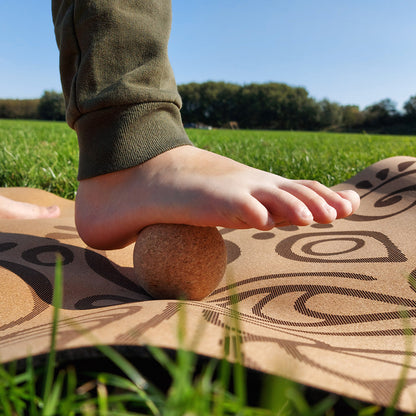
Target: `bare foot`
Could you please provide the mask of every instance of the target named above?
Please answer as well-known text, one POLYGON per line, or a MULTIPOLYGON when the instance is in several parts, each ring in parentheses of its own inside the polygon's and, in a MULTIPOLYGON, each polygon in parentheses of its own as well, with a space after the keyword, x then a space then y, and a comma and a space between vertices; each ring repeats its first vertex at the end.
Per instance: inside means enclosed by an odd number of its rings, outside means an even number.
POLYGON ((190 146, 181 146, 166 152, 136 167, 80 181, 76 202, 76 224, 81 237, 88 246, 100 249, 113 249, 123 247, 135 241, 140 230, 146 226, 157 223, 172 223, 202 226, 220 226, 239 229, 250 228, 268 230, 276 226, 295 225, 307 225, 313 222, 328 223, 351 214, 359 207, 359 196, 353 191, 334 192, 318 182, 305 180, 291 180, 244 165, 222 156, 190 146))
POLYGON ((54 218, 60 216, 60 208, 57 206, 44 207, 29 203, 16 201, 2 196, 0 196, 0 219, 31 219, 54 218))

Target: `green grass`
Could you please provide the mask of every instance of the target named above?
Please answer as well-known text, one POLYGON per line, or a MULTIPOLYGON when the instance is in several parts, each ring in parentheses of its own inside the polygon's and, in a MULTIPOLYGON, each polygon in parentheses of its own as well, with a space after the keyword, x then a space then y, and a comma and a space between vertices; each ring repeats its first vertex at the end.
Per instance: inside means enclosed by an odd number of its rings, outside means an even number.
POLYGON ((369 165, 387 157, 401 155, 416 156, 416 136, 390 136, 359 134, 345 134, 321 132, 265 131, 230 131, 224 130, 210 131, 190 130, 189 135, 197 146, 225 155, 249 165, 287 177, 294 179, 314 179, 331 186, 344 181, 369 165))
MULTIPOLYGON (((294 179, 314 179, 331 186, 344 181, 369 165, 387 157, 398 155, 416 156, 416 138, 412 136, 390 136, 359 134, 346 134, 318 132, 266 131, 196 130, 189 130, 188 134, 196 146, 227 156, 254 167, 294 179)), ((40 188, 70 199, 74 198, 77 186, 76 182, 78 154, 77 140, 74 132, 63 122, 51 122, 0 120, 0 186, 24 186, 40 188)))
POLYGON ((0 187, 7 187, 19 186, 39 188, 73 200, 77 187, 76 179, 78 160, 78 152, 76 135, 65 123, 56 122, 0 120, 0 187))
MULTIPOLYGON (((110 373, 98 370, 90 374, 73 367, 58 368, 55 360, 54 337, 52 333, 50 357, 44 367, 34 367, 29 357, 24 370, 18 370, 14 363, 0 367, 0 416, 39 415, 122 415, 140 414, 153 415, 282 415, 393 415, 396 411, 370 405, 346 398, 313 390, 281 378, 270 376, 263 377, 263 387, 258 386, 258 401, 255 405, 248 400, 248 374, 240 364, 231 364, 224 360, 211 360, 199 369, 196 355, 179 349, 174 358, 158 348, 149 348, 154 360, 166 369, 172 380, 170 389, 164 393, 142 376, 139 371, 114 350, 105 346, 97 346, 105 356, 115 364, 120 371, 110 373)), ((330 186, 343 181, 378 160, 397 155, 416 156, 416 138, 409 136, 380 136, 360 134, 215 130, 211 131, 189 130, 190 139, 198 146, 227 156, 252 166, 292 178, 316 179, 330 186)), ((76 180, 78 151, 75 134, 64 123, 0 120, 0 187, 23 186, 41 188, 67 198, 74 198, 77 186, 76 180)), ((62 277, 57 266, 56 287, 60 287, 62 277)), ((54 304, 59 307, 61 292, 54 294, 54 304)))

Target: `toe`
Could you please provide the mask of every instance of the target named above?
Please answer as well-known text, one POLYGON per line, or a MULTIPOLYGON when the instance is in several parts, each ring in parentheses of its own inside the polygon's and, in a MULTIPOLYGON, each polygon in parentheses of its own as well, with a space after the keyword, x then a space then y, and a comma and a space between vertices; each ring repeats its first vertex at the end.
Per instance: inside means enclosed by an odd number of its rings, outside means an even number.
POLYGON ((337 218, 338 212, 337 208, 342 204, 339 203, 334 205, 333 200, 345 201, 341 197, 332 191, 326 192, 329 189, 320 184, 310 181, 302 181, 302 183, 293 182, 284 185, 284 190, 297 200, 303 204, 313 217, 313 220, 319 223, 329 223, 333 221, 337 218))
POLYGON ((338 191, 337 194, 342 198, 347 201, 351 204, 351 210, 346 216, 350 215, 353 213, 359 208, 360 204, 360 197, 355 191, 351 190, 346 190, 344 191, 338 191))
POLYGON ((60 210, 59 206, 54 205, 46 208, 46 211, 45 218, 55 218, 59 216, 60 216, 60 210))
POLYGON ((239 201, 238 208, 236 211, 237 216, 236 219, 240 223, 238 228, 253 228, 265 231, 272 229, 275 225, 275 220, 270 212, 266 206, 257 199, 250 195, 248 195, 241 201, 239 201))
POLYGON ((347 217, 353 213, 359 206, 359 196, 353 191, 345 191, 335 192, 331 189, 315 181, 302 181, 303 185, 311 190, 321 197, 324 202, 322 204, 321 212, 327 211, 329 216, 331 216, 335 213, 334 219, 347 217), (328 208, 329 205, 332 209, 328 208))
POLYGON ((252 195, 265 206, 273 222, 274 226, 293 225, 297 225, 302 226, 311 224, 314 219, 314 214, 307 204, 291 192, 281 188, 274 188, 266 190, 268 192, 260 192, 252 195))

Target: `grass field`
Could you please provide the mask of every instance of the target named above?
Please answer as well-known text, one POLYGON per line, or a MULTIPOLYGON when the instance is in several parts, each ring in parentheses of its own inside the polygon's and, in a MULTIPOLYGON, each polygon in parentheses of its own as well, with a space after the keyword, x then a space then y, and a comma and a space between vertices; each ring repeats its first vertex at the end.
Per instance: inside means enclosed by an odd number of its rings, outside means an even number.
MULTIPOLYGON (((391 156, 400 155, 416 156, 416 136, 386 136, 362 134, 345 134, 318 132, 273 131, 189 130, 188 134, 196 146, 227 156, 246 164, 287 177, 314 179, 331 186, 347 179, 374 162, 391 156)), ((0 186, 26 186, 44 189, 70 199, 74 198, 77 186, 76 182, 78 151, 75 133, 63 122, 54 122, 0 120, 0 186)))
MULTIPOLYGON (((78 369, 70 367, 54 374, 53 355, 45 367, 34 369, 29 360, 26 370, 19 372, 12 364, 6 368, 0 367, 0 415, 130 415, 134 414, 173 415, 337 415, 394 415, 393 409, 384 409, 322 392, 318 392, 276 377, 266 377, 265 389, 259 392, 260 402, 253 408, 247 401, 245 373, 243 368, 214 360, 196 374, 195 355, 180 351, 174 360, 155 348, 151 352, 156 360, 164 366, 173 379, 168 393, 162 393, 153 387, 132 366, 110 349, 104 349, 103 353, 116 363, 122 374, 106 373, 98 370, 93 374, 84 374, 78 369)), ((188 130, 191 140, 198 146, 227 156, 252 166, 292 178, 316 179, 330 186, 343 181, 378 160, 397 155, 416 156, 416 136, 379 136, 363 134, 341 134, 314 132, 276 132, 266 131, 188 130)), ((77 186, 76 178, 78 152, 75 133, 63 123, 0 120, 0 187, 23 186, 41 188, 67 198, 74 198, 77 186)))

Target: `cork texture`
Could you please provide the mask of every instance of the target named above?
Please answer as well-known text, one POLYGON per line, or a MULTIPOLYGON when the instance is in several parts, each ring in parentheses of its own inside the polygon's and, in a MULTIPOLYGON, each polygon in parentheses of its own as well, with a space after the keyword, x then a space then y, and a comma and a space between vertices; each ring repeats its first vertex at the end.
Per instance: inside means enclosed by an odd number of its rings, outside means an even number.
MULTIPOLYGON (((140 349, 147 345, 178 349, 178 324, 185 325, 183 347, 205 356, 234 360, 240 351, 244 366, 258 371, 283 376, 304 384, 369 402, 386 406, 390 404, 399 381, 406 375, 396 408, 410 412, 416 412, 416 372, 415 349, 416 315, 416 158, 403 156, 386 159, 375 163, 335 189, 355 189, 361 197, 361 206, 355 214, 332 224, 277 228, 270 231, 219 229, 227 250, 227 264, 224 276, 212 293, 200 301, 156 300, 138 284, 133 267, 134 244, 121 250, 101 251, 89 249, 79 238, 74 223, 74 203, 34 189, 0 189, 1 194, 47 205, 58 203, 63 213, 60 218, 44 220, 0 220, 0 361, 5 362, 23 359, 28 356, 41 357, 49 352, 52 314, 52 298, 56 252, 63 258, 64 296, 58 329, 57 350, 79 359, 88 359, 98 342, 121 349, 140 349)), ((204 248, 204 260, 210 249, 204 248)), ((166 259, 173 254, 165 251, 166 259)))
POLYGON ((217 286, 223 277, 226 268, 227 254, 224 241, 218 230, 212 227, 200 227, 177 224, 155 224, 147 227, 140 232, 135 245, 134 254, 134 269, 138 284, 155 298, 201 300, 211 293, 217 286))

